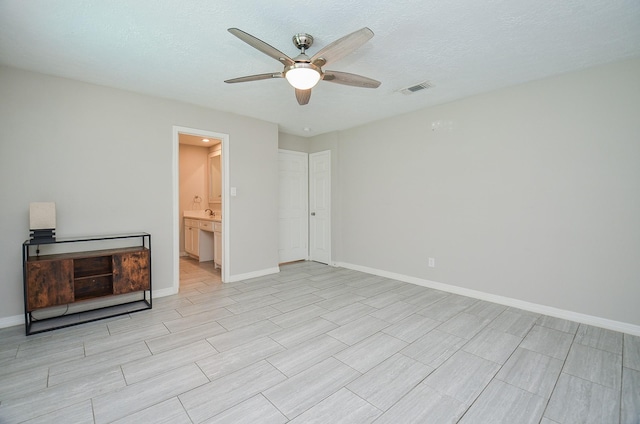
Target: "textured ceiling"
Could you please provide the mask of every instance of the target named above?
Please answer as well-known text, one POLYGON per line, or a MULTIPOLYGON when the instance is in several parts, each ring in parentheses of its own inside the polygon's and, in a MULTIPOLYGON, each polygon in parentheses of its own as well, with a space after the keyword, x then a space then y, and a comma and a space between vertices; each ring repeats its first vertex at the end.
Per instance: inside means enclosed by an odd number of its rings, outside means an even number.
POLYGON ((353 127, 364 123, 491 90, 553 75, 640 55, 640 0, 395 0, 309 1, 273 0, 263 3, 252 0, 215 1, 211 0, 0 0, 0 63, 29 70, 183 101, 278 123, 281 132, 307 136, 353 127), (226 31, 234 26, 254 35, 294 58, 298 51, 290 40, 295 33, 307 32, 316 39, 308 54, 312 55, 332 41, 367 25, 376 35, 356 52, 330 65, 330 69, 360 74, 383 82, 379 89, 356 88, 321 81, 313 90, 309 105, 298 106, 292 89, 283 78, 237 84, 224 84, 224 79, 282 70, 282 64, 254 49, 226 31), (407 96, 398 90, 429 80, 435 87, 407 96))

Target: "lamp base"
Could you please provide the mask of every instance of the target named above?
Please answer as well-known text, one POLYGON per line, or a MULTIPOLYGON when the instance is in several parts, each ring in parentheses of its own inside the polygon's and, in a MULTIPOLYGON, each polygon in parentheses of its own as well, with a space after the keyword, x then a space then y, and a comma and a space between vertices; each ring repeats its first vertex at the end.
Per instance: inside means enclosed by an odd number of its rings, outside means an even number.
POLYGON ((53 243, 56 241, 55 236, 55 229, 39 229, 35 230, 30 230, 30 240, 35 243, 45 244, 48 243, 53 243))

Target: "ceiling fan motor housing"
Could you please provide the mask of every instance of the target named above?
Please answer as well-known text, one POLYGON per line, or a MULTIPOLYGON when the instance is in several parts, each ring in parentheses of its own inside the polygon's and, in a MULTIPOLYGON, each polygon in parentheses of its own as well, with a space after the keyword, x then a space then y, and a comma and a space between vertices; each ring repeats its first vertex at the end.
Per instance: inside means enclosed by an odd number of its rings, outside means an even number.
POLYGON ((305 33, 299 33, 295 35, 294 35, 292 39, 294 45, 304 53, 304 51, 310 47, 313 43, 314 38, 310 35, 305 33))

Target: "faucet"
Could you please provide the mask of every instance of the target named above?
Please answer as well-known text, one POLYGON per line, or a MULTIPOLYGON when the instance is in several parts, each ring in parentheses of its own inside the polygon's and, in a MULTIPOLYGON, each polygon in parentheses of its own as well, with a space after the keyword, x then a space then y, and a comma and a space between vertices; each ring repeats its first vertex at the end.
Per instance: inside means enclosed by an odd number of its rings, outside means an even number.
POLYGON ((215 213, 210 209, 205 209, 204 213, 205 212, 206 214, 207 210, 209 212, 209 216, 215 216, 215 213))

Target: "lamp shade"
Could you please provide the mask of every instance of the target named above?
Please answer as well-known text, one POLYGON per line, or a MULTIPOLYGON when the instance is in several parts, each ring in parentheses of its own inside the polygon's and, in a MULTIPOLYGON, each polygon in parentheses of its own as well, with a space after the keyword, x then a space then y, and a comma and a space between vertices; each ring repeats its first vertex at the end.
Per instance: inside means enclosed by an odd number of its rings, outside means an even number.
POLYGON ((32 202, 30 205, 30 230, 56 229, 56 211, 55 202, 32 202))
POLYGON ((306 67, 296 67, 291 69, 286 72, 285 76, 288 82, 296 89, 305 90, 313 88, 319 81, 321 76, 319 72, 312 68, 306 67))

